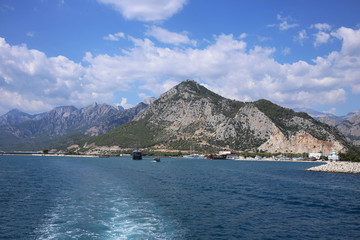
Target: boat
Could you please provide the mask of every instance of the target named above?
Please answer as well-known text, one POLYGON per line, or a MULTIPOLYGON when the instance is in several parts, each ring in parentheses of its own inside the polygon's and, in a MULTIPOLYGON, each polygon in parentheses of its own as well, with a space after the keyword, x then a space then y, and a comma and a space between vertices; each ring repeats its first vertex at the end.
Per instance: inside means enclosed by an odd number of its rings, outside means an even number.
POLYGON ((196 154, 190 154, 192 155, 187 155, 183 156, 184 158, 197 159, 203 159, 206 157, 204 155, 196 154))
POLYGON ((226 155, 211 154, 207 156, 207 159, 218 160, 225 160, 227 159, 227 155, 226 155))
POLYGON ((159 157, 155 157, 153 160, 153 162, 160 162, 160 158, 159 157))
POLYGON ((134 150, 132 154, 132 159, 135 160, 142 160, 142 152, 141 151, 137 149, 138 150, 134 150))

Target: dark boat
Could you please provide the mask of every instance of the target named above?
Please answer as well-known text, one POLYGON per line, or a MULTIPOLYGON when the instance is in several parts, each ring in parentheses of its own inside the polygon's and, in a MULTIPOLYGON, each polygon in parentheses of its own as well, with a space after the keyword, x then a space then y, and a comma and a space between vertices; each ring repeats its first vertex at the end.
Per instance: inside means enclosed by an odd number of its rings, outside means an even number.
POLYGON ((211 154, 207 156, 207 159, 218 160, 225 160, 227 159, 227 155, 219 155, 215 154, 211 154))
POLYGON ((142 160, 142 152, 139 150, 134 150, 132 154, 132 159, 135 160, 142 160))
POLYGON ((153 161, 156 162, 160 162, 160 158, 159 157, 155 157, 153 161))

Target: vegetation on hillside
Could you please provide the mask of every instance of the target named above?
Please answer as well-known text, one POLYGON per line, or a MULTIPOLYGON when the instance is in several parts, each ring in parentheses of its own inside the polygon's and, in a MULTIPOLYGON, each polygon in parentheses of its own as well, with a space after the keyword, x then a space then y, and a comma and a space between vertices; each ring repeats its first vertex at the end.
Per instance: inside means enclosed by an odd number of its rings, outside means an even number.
POLYGON ((271 119, 282 132, 286 136, 292 135, 300 130, 304 130, 316 138, 323 141, 327 140, 329 137, 329 133, 333 134, 337 140, 341 141, 344 145, 348 147, 349 145, 345 139, 345 138, 336 128, 320 122, 314 119, 306 113, 302 112, 295 112, 294 110, 282 107, 264 99, 262 99, 255 102, 254 103, 258 109, 271 119), (298 124, 286 124, 294 118, 294 117, 298 117, 309 121, 314 124, 317 128, 309 130, 307 126, 302 126, 298 124))
POLYGON ((339 154, 341 162, 342 161, 359 162, 360 162, 360 147, 353 146, 352 145, 346 153, 341 153, 339 154))
POLYGON ((129 122, 103 135, 95 137, 89 138, 87 141, 88 144, 94 143, 98 146, 111 146, 116 145, 123 148, 148 147, 155 145, 157 143, 156 139, 159 134, 161 136, 162 130, 153 126, 149 126, 148 121, 148 117, 138 121, 129 122))

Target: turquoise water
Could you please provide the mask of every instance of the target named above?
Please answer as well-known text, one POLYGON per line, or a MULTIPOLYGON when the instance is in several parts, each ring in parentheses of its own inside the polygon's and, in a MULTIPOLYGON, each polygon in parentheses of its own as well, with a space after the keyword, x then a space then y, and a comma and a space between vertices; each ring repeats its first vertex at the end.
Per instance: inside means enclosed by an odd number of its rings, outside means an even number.
POLYGON ((151 158, 136 162, 128 158, 76 158, 54 157, 12 156, 0 156, 0 239, 317 239, 360 239, 360 175, 321 173, 303 171, 305 169, 319 164, 316 163, 221 161, 162 158, 160 163, 154 163, 151 158))

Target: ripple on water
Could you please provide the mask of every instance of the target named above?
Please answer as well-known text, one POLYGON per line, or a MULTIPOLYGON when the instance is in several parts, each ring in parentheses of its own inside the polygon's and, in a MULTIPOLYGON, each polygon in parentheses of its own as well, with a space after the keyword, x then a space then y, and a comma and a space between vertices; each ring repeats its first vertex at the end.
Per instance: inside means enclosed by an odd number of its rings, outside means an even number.
MULTIPOLYGON (((56 199, 56 206, 48 211, 46 219, 36 231, 37 239, 82 239, 93 238, 116 239, 169 239, 180 238, 183 230, 179 230, 177 222, 164 214, 158 204, 154 203, 153 200, 140 195, 139 192, 133 191, 123 183, 116 186, 108 179, 102 177, 102 181, 97 183, 92 183, 91 191, 84 193, 79 193, 79 186, 67 187, 65 191, 56 199)), ((86 189, 86 186, 81 186, 82 190, 86 189)))

